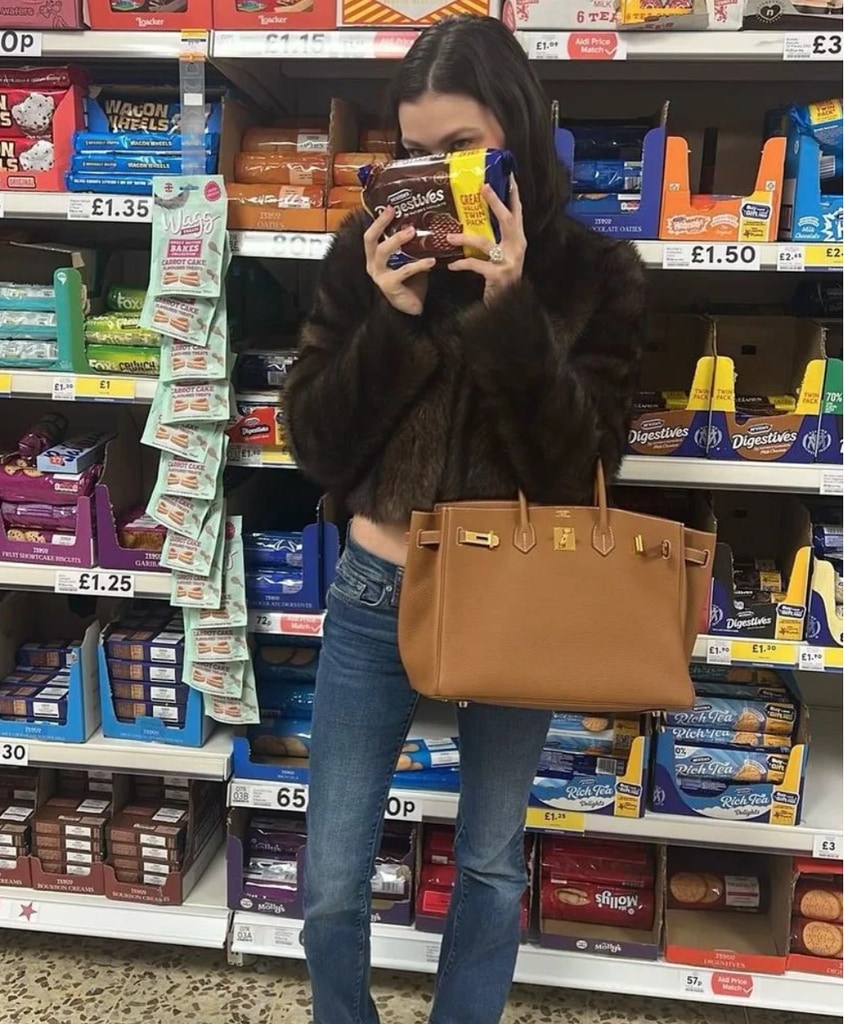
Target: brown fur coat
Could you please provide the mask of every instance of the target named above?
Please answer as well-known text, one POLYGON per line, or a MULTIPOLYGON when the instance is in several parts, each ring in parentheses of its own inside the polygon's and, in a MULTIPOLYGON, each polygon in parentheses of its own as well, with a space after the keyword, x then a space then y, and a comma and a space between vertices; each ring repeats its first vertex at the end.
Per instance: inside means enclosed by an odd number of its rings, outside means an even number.
POLYGON ((645 289, 643 266, 631 244, 602 237, 562 215, 544 239, 529 243, 522 281, 488 307, 481 302, 483 279, 472 273, 433 272, 422 316, 412 318, 391 308, 366 275, 362 236, 366 223, 363 215, 354 215, 344 223, 323 266, 314 307, 302 330, 299 357, 289 377, 286 401, 289 434, 297 462, 318 485, 345 497, 349 510, 380 522, 405 523, 413 509, 429 509, 439 500, 514 498, 518 488, 539 503, 582 503, 591 500, 595 461, 599 454, 609 476, 617 471, 623 451, 644 331, 645 289))

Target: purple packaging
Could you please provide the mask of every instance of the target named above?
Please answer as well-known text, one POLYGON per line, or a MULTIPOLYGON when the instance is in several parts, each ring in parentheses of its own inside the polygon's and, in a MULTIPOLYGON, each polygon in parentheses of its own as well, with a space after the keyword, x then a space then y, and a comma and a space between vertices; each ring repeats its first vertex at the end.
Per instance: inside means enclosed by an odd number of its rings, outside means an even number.
MULTIPOLYGON (((26 684, 8 686, 4 683, 0 687, 0 717, 7 719, 25 720, 29 722, 47 720, 63 726, 67 721, 67 706, 68 686, 56 685, 61 682, 61 678, 57 678, 53 682, 38 686, 26 684)), ((69 677, 64 676, 65 683, 69 682, 69 677)))
POLYGON ((70 646, 68 641, 56 640, 25 643, 19 647, 16 653, 16 662, 18 666, 42 669, 55 669, 70 668, 76 661, 78 657, 78 647, 70 646))
POLYGON ((169 686, 181 682, 181 668, 175 664, 167 665, 141 661, 130 661, 107 658, 107 665, 109 676, 113 683, 117 681, 138 682, 169 686))
POLYGON ((114 432, 92 433, 55 444, 38 454, 36 458, 36 468, 44 472, 52 472, 64 474, 79 474, 95 463, 102 462, 106 443, 115 436, 114 432))
POLYGON ((295 859, 285 860, 266 858, 250 858, 244 868, 243 883, 243 892, 246 896, 262 901, 267 899, 284 903, 298 899, 298 866, 295 859))
POLYGON ((166 631, 146 630, 128 630, 118 627, 108 635, 105 645, 107 659, 149 662, 173 665, 182 665, 184 658, 184 634, 166 631))
POLYGON ((302 826, 271 818, 253 817, 247 829, 244 843, 249 859, 270 857, 284 860, 295 859, 297 852, 305 845, 306 839, 302 826))
POLYGON ((140 701, 146 701, 151 703, 174 704, 183 705, 187 703, 190 690, 189 686, 179 683, 172 685, 164 685, 157 683, 120 681, 112 679, 111 690, 115 700, 140 701))
POLYGON ((0 513, 7 527, 26 529, 41 529, 51 531, 75 532, 77 517, 77 509, 75 504, 67 505, 55 505, 33 502, 11 502, 3 501, 0 505, 0 513))
POLYGON ((9 502, 39 502, 52 505, 65 505, 75 502, 78 498, 90 495, 99 476, 101 467, 95 464, 79 474, 45 473, 29 465, 26 460, 18 456, 5 456, 0 473, 0 499, 9 502))
POLYGON ((56 442, 63 436, 68 424, 67 418, 63 414, 57 413, 48 413, 20 438, 17 445, 18 451, 23 458, 28 459, 36 458, 40 453, 56 442))
POLYGON ((154 701, 136 701, 115 699, 113 703, 115 715, 120 722, 133 721, 137 718, 149 717, 158 720, 167 726, 180 727, 184 725, 186 710, 186 704, 179 704, 161 703, 154 701))

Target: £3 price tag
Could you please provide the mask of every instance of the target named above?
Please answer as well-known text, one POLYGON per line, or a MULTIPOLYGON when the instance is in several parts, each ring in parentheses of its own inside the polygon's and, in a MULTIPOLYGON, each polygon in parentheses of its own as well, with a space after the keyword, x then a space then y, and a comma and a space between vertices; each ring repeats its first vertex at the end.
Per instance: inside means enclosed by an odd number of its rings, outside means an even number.
POLYGON ((823 859, 842 860, 842 836, 834 834, 816 835, 813 840, 813 857, 823 859))
POLYGON ((813 33, 805 32, 784 35, 783 60, 788 61, 832 61, 841 60, 843 55, 842 36, 841 32, 813 33))

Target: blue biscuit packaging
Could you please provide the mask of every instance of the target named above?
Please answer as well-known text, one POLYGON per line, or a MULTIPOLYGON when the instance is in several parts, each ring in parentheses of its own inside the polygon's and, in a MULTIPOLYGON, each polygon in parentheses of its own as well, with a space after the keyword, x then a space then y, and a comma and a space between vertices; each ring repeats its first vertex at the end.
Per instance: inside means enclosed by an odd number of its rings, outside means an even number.
POLYGON ((115 699, 114 704, 115 715, 119 721, 127 721, 134 720, 139 717, 152 717, 169 726, 180 727, 184 725, 186 705, 182 704, 161 703, 152 701, 136 701, 115 699))
POLYGON ((573 778, 579 776, 611 775, 620 776, 625 773, 627 763, 625 759, 587 754, 575 754, 563 751, 545 749, 541 752, 538 770, 542 775, 566 778, 573 778))
POLYGON ((287 567, 301 569, 303 564, 303 536, 301 532, 267 531, 246 534, 244 538, 244 555, 247 569, 277 568, 282 569, 287 567))
POLYGON ((50 641, 25 643, 18 648, 16 655, 17 666, 44 669, 55 669, 70 668, 76 661, 78 657, 78 648, 69 645, 67 641, 56 640, 50 641))
POLYGON ((639 718, 617 716, 583 715, 567 713, 553 715, 550 729, 544 746, 549 749, 596 755, 624 756, 629 750, 634 739, 641 734, 639 718))
MULTIPOLYGON (((128 133, 178 135, 181 131, 181 105, 179 101, 169 101, 146 96, 130 96, 102 95, 95 99, 90 97, 86 101, 87 122, 89 131, 96 134, 128 133)), ((221 108, 219 103, 207 103, 204 108, 205 116, 205 129, 207 133, 219 133, 221 124, 221 108)))
POLYGON ((191 689, 183 684, 164 685, 156 683, 142 682, 132 682, 113 680, 111 687, 113 696, 117 699, 123 701, 145 701, 158 704, 186 704, 191 689))
POLYGON ((738 699, 697 697, 693 710, 674 712, 666 714, 666 724, 670 726, 703 727, 729 729, 739 732, 764 733, 790 736, 797 721, 798 710, 794 704, 783 702, 758 702, 738 699))
POLYGON ((256 650, 254 658, 254 667, 257 681, 268 685, 281 683, 290 684, 297 683, 313 685, 316 679, 317 668, 319 659, 319 650, 315 648, 304 648, 261 642, 256 650))
POLYGON ((0 686, 0 717, 4 718, 30 721, 48 720, 60 724, 65 724, 67 720, 67 698, 68 694, 67 677, 63 677, 66 685, 61 685, 62 677, 58 677, 46 685, 18 684, 0 686))
POLYGON ((288 683, 284 682, 267 685, 257 678, 257 683, 262 719, 280 718, 301 719, 308 719, 312 718, 315 690, 314 683, 288 683))
POLYGON ((136 682, 171 684, 178 682, 180 677, 180 670, 177 664, 161 664, 152 662, 121 660, 107 657, 107 666, 109 675, 112 681, 116 680, 136 682))
POLYGON ((176 665, 182 665, 184 658, 184 635, 176 632, 149 630, 127 630, 119 628, 113 630, 106 640, 106 654, 108 659, 148 662, 176 665))
POLYGON ((717 681, 695 683, 695 691, 698 698, 722 697, 760 702, 788 702, 792 697, 790 690, 784 685, 775 683, 758 685, 717 681))
MULTIPOLYGON (((74 155, 70 170, 76 175, 109 173, 113 175, 134 174, 180 174, 182 170, 182 157, 178 154, 143 151, 138 153, 115 151, 91 152, 74 155)), ((216 157, 212 154, 206 154, 206 170, 212 174, 216 168, 216 157)))
POLYGON ((410 739, 404 743, 396 765, 396 771, 416 771, 434 768, 447 768, 459 766, 460 760, 459 750, 455 740, 448 738, 436 740, 410 739))
MULTIPOLYGON (((161 132, 123 132, 119 133, 79 131, 73 135, 74 152, 79 155, 110 153, 153 153, 159 155, 169 154, 178 156, 181 160, 182 139, 180 134, 172 134, 161 132)), ((207 133, 204 140, 207 152, 216 153, 219 147, 219 134, 207 133)))
POLYGON ((792 744, 788 736, 775 735, 763 733, 741 732, 703 727, 671 727, 669 730, 676 743, 697 746, 710 746, 722 748, 751 748, 775 752, 787 753, 791 750, 792 744))
POLYGON ((285 597, 298 594, 303 586, 302 570, 289 569, 283 571, 266 569, 246 573, 246 593, 249 607, 259 609, 280 609, 285 607, 285 597))
POLYGON ((769 782, 777 784, 783 782, 788 760, 788 755, 753 750, 713 748, 675 745, 675 772, 679 780, 698 778, 711 779, 724 782, 751 783, 769 782))

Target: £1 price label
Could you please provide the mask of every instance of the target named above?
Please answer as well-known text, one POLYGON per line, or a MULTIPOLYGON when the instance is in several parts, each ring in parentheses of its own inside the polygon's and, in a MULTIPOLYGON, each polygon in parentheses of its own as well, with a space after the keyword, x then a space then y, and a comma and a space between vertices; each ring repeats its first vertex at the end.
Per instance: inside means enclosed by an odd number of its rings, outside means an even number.
POLYGON ((98 568, 98 570, 57 570, 54 588, 55 593, 118 597, 134 597, 134 575, 130 573, 110 572, 98 568))
POLYGON ((28 747, 26 743, 12 741, 0 743, 0 766, 13 766, 24 767, 28 765, 28 747))
POLYGON ((80 376, 75 380, 75 398, 96 401, 132 401, 135 397, 135 381, 131 379, 103 378, 80 376))

